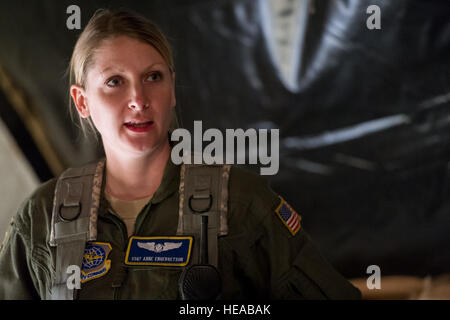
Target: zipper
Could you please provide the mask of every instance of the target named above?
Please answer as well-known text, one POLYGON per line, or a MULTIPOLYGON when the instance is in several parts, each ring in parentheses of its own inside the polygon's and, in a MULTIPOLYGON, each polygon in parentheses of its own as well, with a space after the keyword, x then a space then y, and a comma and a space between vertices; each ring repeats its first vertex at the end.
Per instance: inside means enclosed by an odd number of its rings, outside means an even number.
MULTIPOLYGON (((109 208, 108 209, 108 214, 112 217, 110 217, 113 222, 122 232, 122 234, 125 246, 122 249, 122 250, 125 256, 126 252, 126 251, 129 241, 129 239, 126 226, 122 219, 109 208)), ((120 285, 114 285, 114 282, 113 285, 114 290, 113 295, 113 299, 116 300, 120 300, 120 294, 122 282, 120 285)), ((117 271, 121 274, 124 270, 117 271)), ((121 269, 124 266, 120 266, 121 269)), ((123 279, 120 280, 123 282, 123 279)))
MULTIPOLYGON (((124 256, 125 258, 127 248, 131 237, 136 234, 138 230, 142 225, 143 219, 143 212, 147 210, 151 205, 151 201, 142 208, 137 217, 135 222, 133 234, 129 238, 126 226, 123 220, 110 208, 108 208, 108 213, 111 217, 113 222, 115 223, 118 228, 122 230, 122 233, 125 245, 123 249, 124 256)), ((119 285, 115 285, 114 287, 113 300, 120 300, 121 287, 122 283, 119 285)), ((119 273, 126 272, 126 270, 119 270, 119 273)), ((124 266, 120 266, 120 268, 125 268, 124 266)), ((121 274, 120 276, 124 278, 121 274)), ((120 280, 123 282, 123 279, 120 280)))
POLYGON ((136 218, 134 226, 134 230, 133 235, 136 234, 137 234, 143 223, 143 222, 149 213, 152 203, 152 200, 150 200, 141 210, 138 214, 136 218), (146 214, 144 218, 144 212, 148 212, 147 215, 146 214))
POLYGON ((113 221, 116 225, 122 232, 123 237, 125 245, 125 250, 128 243, 129 239, 125 223, 123 221, 120 217, 109 208, 108 209, 108 213, 113 217, 113 221))

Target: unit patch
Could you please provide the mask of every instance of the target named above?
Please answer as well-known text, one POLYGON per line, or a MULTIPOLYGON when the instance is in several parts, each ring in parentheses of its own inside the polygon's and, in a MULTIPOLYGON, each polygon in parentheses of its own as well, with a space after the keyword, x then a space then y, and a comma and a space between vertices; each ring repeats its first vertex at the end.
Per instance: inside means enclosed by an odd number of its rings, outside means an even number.
POLYGON ((193 238, 185 236, 181 237, 136 237, 134 236, 130 238, 125 259, 125 264, 130 265, 143 265, 166 266, 185 266, 188 264, 191 252, 193 238))
POLYGON ((81 272, 81 282, 84 283, 88 281, 93 279, 98 278, 106 274, 109 270, 111 266, 111 260, 107 260, 109 254, 112 249, 110 243, 93 242, 86 245, 85 250, 83 256, 81 272))
POLYGON ((292 235, 294 235, 300 230, 301 226, 300 221, 301 223, 301 217, 285 200, 281 197, 280 196, 281 201, 279 205, 275 210, 277 214, 284 224, 288 229, 292 235))

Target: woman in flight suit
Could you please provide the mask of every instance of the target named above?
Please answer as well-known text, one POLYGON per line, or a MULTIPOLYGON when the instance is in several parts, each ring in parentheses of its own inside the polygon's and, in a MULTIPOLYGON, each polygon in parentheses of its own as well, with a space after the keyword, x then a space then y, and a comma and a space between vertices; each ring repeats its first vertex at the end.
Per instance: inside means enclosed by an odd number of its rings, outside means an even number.
MULTIPOLYGON (((170 159, 171 149, 167 136, 175 116, 175 72, 170 47, 164 35, 152 22, 136 14, 123 11, 99 10, 91 19, 75 45, 71 61, 71 83, 70 92, 75 108, 83 124, 95 129, 101 137, 106 157, 98 190, 99 196, 96 238, 86 243, 81 270, 81 288, 75 297, 80 299, 179 299, 178 281, 188 262, 193 238, 177 238, 179 206, 180 165, 175 165, 170 159), (179 260, 171 254, 178 251, 187 255, 179 260)), ((220 297, 226 299, 270 298, 275 299, 305 298, 310 299, 357 299, 361 294, 325 261, 301 226, 300 216, 257 175, 232 167, 229 173, 227 211, 228 231, 226 235, 219 237, 217 267, 221 280, 220 297)), ((0 299, 51 299, 57 271, 57 249, 49 243, 52 236, 52 215, 57 177, 40 186, 21 206, 10 227, 0 252, 0 299)))

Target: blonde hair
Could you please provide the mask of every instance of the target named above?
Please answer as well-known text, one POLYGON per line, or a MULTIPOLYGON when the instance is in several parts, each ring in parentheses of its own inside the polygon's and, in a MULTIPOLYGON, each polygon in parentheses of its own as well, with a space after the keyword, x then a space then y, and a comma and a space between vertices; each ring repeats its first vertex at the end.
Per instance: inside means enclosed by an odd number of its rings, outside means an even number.
MULTIPOLYGON (((171 46, 163 33, 158 26, 148 19, 133 12, 124 10, 114 11, 106 9, 99 9, 94 14, 79 37, 75 45, 70 62, 69 71, 70 85, 77 84, 85 88, 87 71, 93 62, 93 58, 95 51, 100 45, 102 41, 118 36, 126 36, 147 43, 156 49, 165 61, 171 73, 175 71, 171 46)), ((82 119, 79 115, 69 96, 70 105, 69 110, 73 121, 76 113, 83 132, 86 137, 88 130, 96 135, 96 130, 91 118, 82 119)), ((178 126, 175 111, 173 121, 172 119, 171 130, 178 126)))

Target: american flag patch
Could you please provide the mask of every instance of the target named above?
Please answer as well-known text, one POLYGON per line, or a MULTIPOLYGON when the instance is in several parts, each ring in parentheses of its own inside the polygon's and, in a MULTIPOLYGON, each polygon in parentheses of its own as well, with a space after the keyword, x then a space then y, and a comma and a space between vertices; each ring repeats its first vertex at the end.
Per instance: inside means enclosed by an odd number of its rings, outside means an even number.
POLYGON ((288 228, 292 235, 294 235, 300 230, 301 226, 300 221, 301 223, 301 216, 298 214, 296 212, 284 199, 280 197, 281 201, 279 205, 275 210, 277 214, 280 218, 286 227, 288 228))

